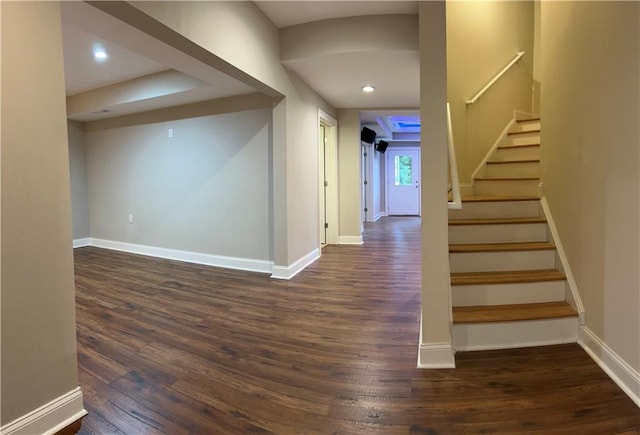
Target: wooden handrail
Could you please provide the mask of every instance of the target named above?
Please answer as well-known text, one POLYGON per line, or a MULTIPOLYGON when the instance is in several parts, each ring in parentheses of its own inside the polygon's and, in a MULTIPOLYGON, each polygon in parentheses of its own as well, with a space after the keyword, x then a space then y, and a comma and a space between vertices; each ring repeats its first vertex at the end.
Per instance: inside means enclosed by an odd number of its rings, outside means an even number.
POLYGON ((470 105, 476 102, 492 85, 522 57, 526 52, 522 51, 516 54, 516 55, 507 66, 506 66, 490 81, 472 98, 466 101, 466 105, 470 105))
POLYGON ((451 184, 453 200, 448 202, 448 209, 461 209, 462 207, 461 195, 457 168, 457 164, 453 137, 450 107, 449 103, 447 103, 447 117, 448 149, 449 171, 451 180, 451 184))

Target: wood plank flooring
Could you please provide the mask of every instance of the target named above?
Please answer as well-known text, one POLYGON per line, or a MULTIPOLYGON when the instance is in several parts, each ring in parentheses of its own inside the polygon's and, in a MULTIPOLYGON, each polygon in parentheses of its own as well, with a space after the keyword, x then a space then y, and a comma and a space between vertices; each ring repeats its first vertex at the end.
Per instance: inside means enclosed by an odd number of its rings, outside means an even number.
POLYGON ((457 354, 457 370, 416 370, 420 298, 420 221, 416 218, 384 218, 376 224, 366 224, 365 246, 326 246, 319 260, 289 282, 270 279, 267 275, 213 268, 92 248, 75 249, 79 380, 89 414, 84 420, 80 434, 234 434, 257 433, 300 434, 475 434, 479 433, 538 434, 560 433, 609 434, 640 432, 640 411, 577 345, 457 354))

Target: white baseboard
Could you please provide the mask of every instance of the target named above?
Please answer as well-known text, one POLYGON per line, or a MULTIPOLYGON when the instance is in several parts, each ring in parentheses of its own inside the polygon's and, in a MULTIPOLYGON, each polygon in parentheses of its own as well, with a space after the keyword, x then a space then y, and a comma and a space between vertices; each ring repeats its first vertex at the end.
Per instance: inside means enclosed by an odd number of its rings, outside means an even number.
POLYGON ((454 357, 455 353, 451 343, 421 343, 419 347, 417 368, 432 369, 455 368, 455 359, 454 357))
POLYGON ((569 289, 567 296, 567 300, 576 310, 579 314, 580 318, 580 324, 584 323, 584 307, 581 300, 575 279, 571 270, 569 263, 568 258, 564 249, 548 203, 545 197, 541 197, 540 202, 544 216, 547 220, 548 227, 551 234, 552 240, 555 245, 559 260, 566 277, 566 279, 569 289))
POLYGON ((232 257, 194 252, 148 246, 94 238, 90 238, 90 246, 161 258, 181 261, 217 267, 256 272, 267 273, 272 273, 273 264, 271 261, 232 257))
POLYGON ((375 214, 374 219, 373 221, 375 222, 380 219, 380 218, 385 217, 388 215, 386 212, 382 211, 375 214))
POLYGON ((505 127, 497 139, 476 168, 470 177, 473 179, 477 178, 487 162, 502 141, 507 137, 508 137, 508 133, 512 126, 516 124, 515 116, 505 127))
MULTIPOLYGON (((419 328, 419 344, 417 364, 417 368, 430 369, 434 369, 455 368, 455 350, 451 342, 435 343, 423 343, 422 337, 423 321, 422 315, 421 313, 419 328)), ((449 325, 451 331, 451 321, 449 325)))
POLYGON ((290 265, 288 266, 280 266, 274 265, 272 268, 272 273, 271 278, 288 280, 292 278, 320 257, 320 249, 316 248, 290 265))
POLYGON ((618 386, 631 398, 638 407, 640 407, 640 373, 627 364, 623 359, 587 327, 583 325, 580 330, 579 343, 587 353, 618 386))
POLYGON ((338 239, 338 244, 343 245, 361 245, 363 244, 363 240, 362 236, 339 236, 338 239))
POLYGON ((84 238, 74 239, 73 242, 73 248, 78 248, 88 246, 90 246, 91 240, 91 239, 87 237, 88 238, 84 238))
POLYGON ((83 407, 83 396, 80 387, 76 388, 27 414, 5 425, 0 428, 0 434, 5 435, 25 435, 40 434, 47 435, 54 434, 69 425, 86 415, 87 411, 83 407))

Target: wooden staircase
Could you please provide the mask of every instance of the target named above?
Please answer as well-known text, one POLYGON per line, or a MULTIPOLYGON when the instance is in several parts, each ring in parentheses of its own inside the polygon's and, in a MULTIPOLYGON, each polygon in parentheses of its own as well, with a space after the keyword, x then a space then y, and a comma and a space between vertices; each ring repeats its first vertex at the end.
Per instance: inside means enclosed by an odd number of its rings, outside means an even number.
POLYGON ((474 181, 474 196, 464 197, 462 210, 449 210, 449 243, 453 313, 453 344, 457 351, 519 347, 577 341, 578 313, 568 302, 568 286, 538 196, 540 165, 540 119, 518 120, 505 139, 493 152, 480 174, 474 181))

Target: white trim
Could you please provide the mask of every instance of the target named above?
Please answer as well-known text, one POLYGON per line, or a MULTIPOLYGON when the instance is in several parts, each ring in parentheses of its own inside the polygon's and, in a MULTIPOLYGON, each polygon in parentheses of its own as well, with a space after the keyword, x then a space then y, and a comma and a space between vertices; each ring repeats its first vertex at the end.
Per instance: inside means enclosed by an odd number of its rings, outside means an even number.
POLYGON ((320 248, 316 248, 293 263, 288 266, 278 266, 274 265, 272 269, 272 273, 271 278, 288 280, 292 278, 299 273, 308 266, 315 261, 320 258, 321 252, 320 248))
POLYGON ((328 227, 326 235, 326 240, 327 244, 336 244, 338 238, 339 216, 339 212, 338 189, 339 185, 338 174, 338 153, 337 149, 338 137, 337 132, 338 123, 336 119, 322 110, 318 108, 318 125, 322 123, 328 128, 327 159, 326 166, 328 186, 327 189, 327 208, 326 210, 328 227))
POLYGON ((421 314, 419 328, 419 344, 417 364, 417 368, 426 369, 432 369, 455 368, 455 350, 451 342, 435 343, 422 343, 422 312, 421 314))
POLYGON ((386 211, 380 211, 375 214, 373 222, 375 222, 379 220, 380 218, 384 217, 388 216, 387 215, 386 211))
POLYGON ((452 195, 452 201, 448 201, 448 209, 462 209, 462 205, 461 192, 458 174, 457 162, 456 157, 450 110, 450 105, 448 101, 446 105, 447 113, 447 132, 448 138, 447 142, 448 148, 449 175, 451 183, 452 195))
POLYGON ((88 236, 87 238, 74 239, 73 242, 73 248, 78 248, 83 247, 90 246, 91 242, 91 240, 88 236))
POLYGON ((417 368, 428 369, 432 369, 455 368, 455 362, 453 346, 449 343, 435 343, 423 344, 421 343, 419 348, 417 368))
POLYGON ((631 399, 640 408, 640 373, 628 364, 614 351, 586 326, 583 325, 580 329, 579 343, 585 351, 601 368, 631 399))
POLYGON ((481 170, 485 167, 486 163, 493 154, 498 147, 501 142, 507 137, 510 130, 516 123, 515 117, 509 121, 509 122, 500 134, 495 142, 474 171, 471 177, 473 181, 476 178, 481 170))
POLYGON ((569 262, 552 215, 546 197, 541 197, 540 202, 543 213, 547 221, 548 227, 551 234, 552 240, 556 247, 557 255, 566 276, 566 280, 569 288, 568 301, 578 311, 580 318, 580 324, 584 324, 584 307, 581 300, 577 285, 570 267, 569 262))
POLYGON ((83 407, 83 396, 80 387, 76 388, 68 392, 46 404, 5 425, 0 428, 0 434, 5 435, 21 435, 40 434, 47 435, 54 434, 69 425, 88 414, 83 407))
POLYGON ((361 235, 359 236, 339 236, 338 239, 338 244, 343 245, 362 245, 363 243, 363 239, 361 235))
POLYGON ((135 244, 94 238, 90 238, 90 246, 161 258, 225 268, 265 273, 271 273, 273 266, 273 262, 266 260, 262 260, 233 257, 179 250, 135 244))

